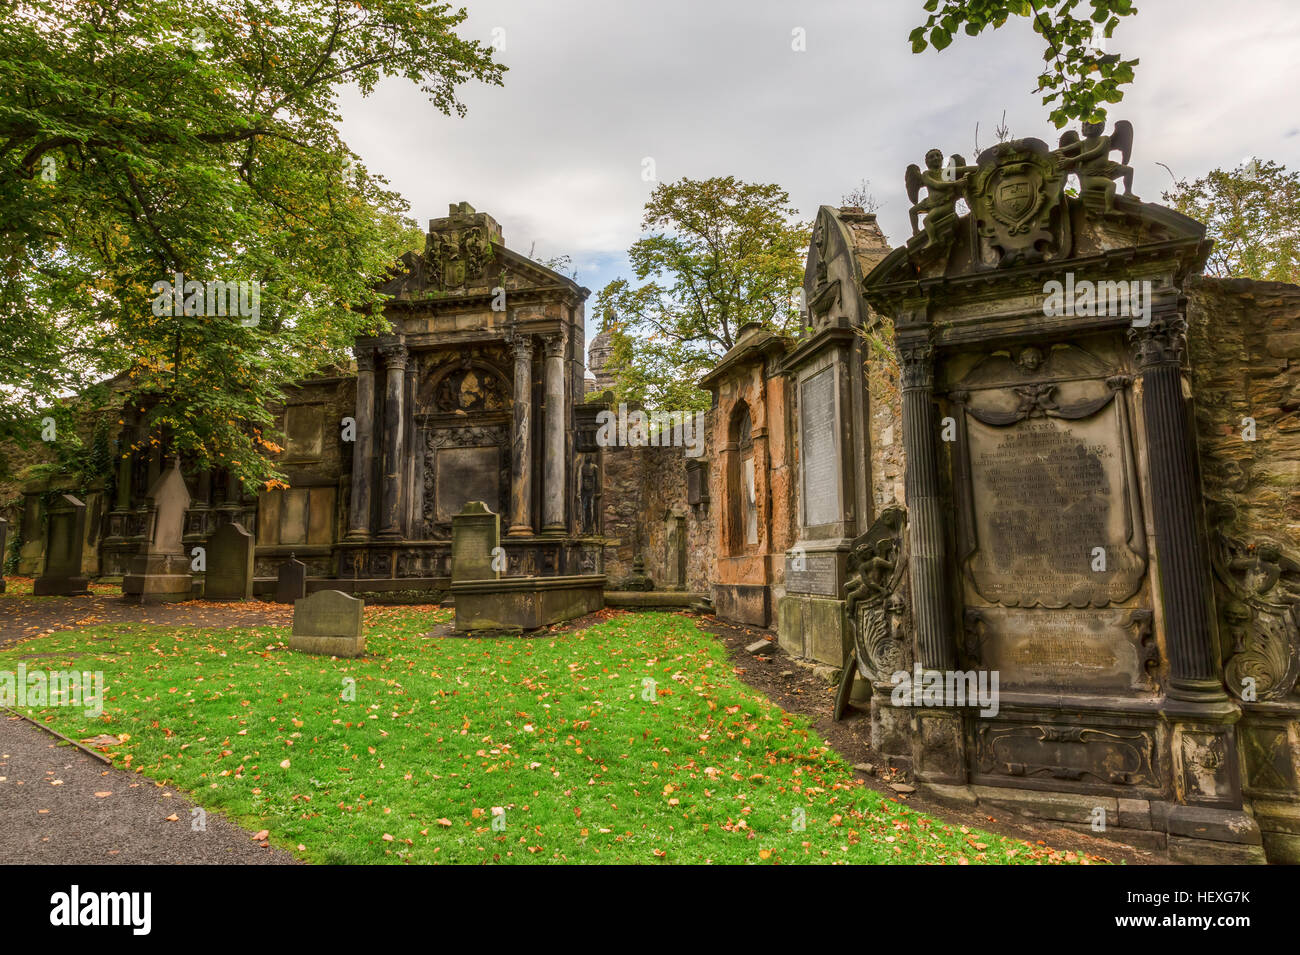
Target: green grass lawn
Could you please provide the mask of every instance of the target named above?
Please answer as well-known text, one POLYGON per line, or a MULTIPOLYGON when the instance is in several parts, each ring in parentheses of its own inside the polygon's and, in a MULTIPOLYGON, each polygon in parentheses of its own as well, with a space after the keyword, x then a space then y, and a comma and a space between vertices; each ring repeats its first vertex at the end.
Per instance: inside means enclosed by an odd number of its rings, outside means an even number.
POLYGON ((115 625, 27 640, 0 653, 0 669, 13 671, 24 654, 54 654, 25 662, 46 669, 103 670, 108 689, 103 717, 91 718, 79 709, 51 706, 37 715, 73 739, 113 733, 121 742, 110 749, 114 763, 180 789, 308 861, 331 863, 429 862, 792 863, 1074 862, 1087 858, 940 822, 862 785, 801 717, 788 714, 736 679, 722 646, 687 617, 664 613, 618 614, 587 630, 535 638, 459 639, 423 635, 450 619, 450 610, 368 608, 366 659, 336 660, 289 651, 286 628, 203 630, 115 625))

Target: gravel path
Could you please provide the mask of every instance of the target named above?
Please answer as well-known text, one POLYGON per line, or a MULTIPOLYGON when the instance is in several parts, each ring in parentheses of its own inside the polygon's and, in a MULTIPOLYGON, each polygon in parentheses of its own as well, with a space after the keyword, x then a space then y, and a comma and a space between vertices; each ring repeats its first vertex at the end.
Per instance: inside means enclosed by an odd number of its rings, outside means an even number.
POLYGON ((192 828, 191 802, 176 792, 139 775, 112 768, 5 711, 0 711, 0 864, 296 864, 292 854, 255 843, 251 833, 235 825, 216 812, 207 812, 205 832, 192 828))

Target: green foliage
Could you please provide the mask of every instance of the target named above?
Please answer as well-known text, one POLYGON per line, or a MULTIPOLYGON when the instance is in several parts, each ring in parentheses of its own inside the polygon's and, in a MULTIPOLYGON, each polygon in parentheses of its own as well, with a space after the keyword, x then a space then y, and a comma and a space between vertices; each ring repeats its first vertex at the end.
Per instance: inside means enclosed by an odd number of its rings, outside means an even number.
POLYGON ((1239 277, 1300 284, 1300 172, 1288 172, 1285 166, 1267 159, 1230 170, 1215 169, 1195 181, 1179 180, 1173 191, 1164 193, 1163 200, 1177 211, 1204 223, 1215 244, 1207 261, 1207 273, 1219 277, 1239 277))
POLYGON ((547 634, 535 639, 456 640, 434 635, 449 624, 449 611, 367 607, 366 657, 342 660, 288 650, 288 628, 222 629, 103 626, 40 637, 0 652, 0 667, 37 652, 45 669, 102 670, 109 693, 98 719, 71 705, 35 710, 39 720, 71 738, 117 735, 108 752, 115 764, 188 792, 197 804, 223 812, 252 832, 267 828, 270 843, 314 863, 564 863, 955 862, 1027 864, 1078 860, 1078 856, 942 821, 865 787, 801 716, 789 714, 737 679, 723 646, 686 617, 666 613, 622 614, 582 631, 547 634), (505 812, 494 828, 494 806, 505 812))
POLYGON ((1005 0, 926 0, 923 6, 929 15, 925 23, 915 28, 909 36, 914 54, 930 46, 943 51, 960 31, 974 37, 988 28, 1001 28, 1011 16, 1029 18, 1034 30, 1047 41, 1044 57, 1047 65, 1038 78, 1038 92, 1044 92, 1043 104, 1055 104, 1049 118, 1059 129, 1071 120, 1104 121, 1107 103, 1118 103, 1124 95, 1121 87, 1132 82, 1138 59, 1125 60, 1100 48, 1110 44, 1094 42, 1094 35, 1110 39, 1121 18, 1137 13, 1132 0, 1005 0))
POLYGON ((202 463, 233 467, 250 487, 274 476, 264 434, 283 385, 344 357, 354 336, 377 329, 375 284, 398 254, 422 242, 402 199, 359 164, 338 135, 338 88, 350 82, 367 95, 384 76, 415 81, 439 110, 463 112, 454 90, 469 79, 500 84, 502 68, 491 61, 491 50, 455 34, 466 13, 428 0, 292 0, 189 0, 181 5, 138 0, 0 0, 0 262, 0 332, 8 344, 0 365, 0 437, 13 435, 36 410, 96 379, 126 373, 130 397, 148 410, 150 427, 202 463), (180 271, 188 281, 258 282, 260 316, 233 316, 160 306, 154 285, 180 271))
POLYGON ((729 176, 704 180, 685 179, 656 187, 646 205, 642 226, 646 234, 628 249, 638 286, 621 277, 609 283, 596 297, 595 308, 611 335, 610 373, 615 377, 617 400, 637 401, 652 409, 703 410, 709 406, 710 396, 697 386, 698 379, 735 344, 738 331, 753 321, 782 334, 797 330, 800 316, 795 297, 802 284, 804 257, 811 237, 808 224, 797 221, 787 193, 775 184, 749 184, 729 176))

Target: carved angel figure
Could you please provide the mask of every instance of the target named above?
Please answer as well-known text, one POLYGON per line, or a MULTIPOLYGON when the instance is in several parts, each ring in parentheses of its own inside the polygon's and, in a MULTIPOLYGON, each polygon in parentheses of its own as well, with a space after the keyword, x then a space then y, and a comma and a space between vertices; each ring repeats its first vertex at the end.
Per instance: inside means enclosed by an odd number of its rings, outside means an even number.
POLYGON ((1082 123, 1082 138, 1072 132, 1063 133, 1055 154, 1063 166, 1073 168, 1077 173, 1085 199, 1089 193, 1101 197, 1101 204, 1106 212, 1112 211, 1116 189, 1115 179, 1122 179, 1125 187, 1124 195, 1131 196, 1134 171, 1129 165, 1133 142, 1133 126, 1128 120, 1116 121, 1112 134, 1106 136, 1104 123, 1082 123), (1122 162, 1111 161, 1110 155, 1112 151, 1120 151, 1122 162))
POLYGON ((925 214, 924 229, 931 243, 937 242, 939 226, 955 215, 955 206, 958 199, 963 198, 968 177, 977 167, 968 165, 962 156, 953 154, 947 167, 943 167, 943 153, 937 148, 928 151, 925 156, 926 170, 922 170, 915 164, 908 165, 905 180, 909 199, 914 205, 908 210, 914 236, 919 233, 918 214, 925 214), (921 187, 927 188, 926 198, 920 198, 921 187))

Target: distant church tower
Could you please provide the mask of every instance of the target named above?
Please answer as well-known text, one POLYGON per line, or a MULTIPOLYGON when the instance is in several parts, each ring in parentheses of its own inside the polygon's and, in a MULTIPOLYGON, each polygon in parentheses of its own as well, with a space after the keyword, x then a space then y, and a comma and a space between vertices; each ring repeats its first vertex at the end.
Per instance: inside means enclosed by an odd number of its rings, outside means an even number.
POLYGON ((602 331, 594 337, 588 350, 588 370, 594 378, 594 385, 590 385, 590 390, 599 393, 614 389, 614 378, 606 370, 612 350, 611 342, 612 334, 608 329, 602 331))

